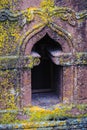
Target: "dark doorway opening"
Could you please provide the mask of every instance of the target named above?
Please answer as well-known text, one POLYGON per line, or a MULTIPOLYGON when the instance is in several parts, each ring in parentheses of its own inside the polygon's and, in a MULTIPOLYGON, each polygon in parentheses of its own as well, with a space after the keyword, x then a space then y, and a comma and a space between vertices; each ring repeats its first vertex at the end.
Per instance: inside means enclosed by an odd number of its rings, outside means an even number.
POLYGON ((34 94, 39 94, 39 96, 42 95, 38 93, 46 93, 50 92, 51 93, 55 93, 59 99, 62 95, 62 67, 53 63, 53 61, 51 60, 49 51, 53 51, 55 52, 60 51, 58 52, 62 51, 62 49, 60 45, 61 44, 59 44, 48 36, 48 34, 46 34, 41 40, 36 43, 32 49, 32 52, 38 53, 39 54, 41 58, 40 59, 40 63, 39 65, 34 67, 31 71, 31 76, 32 92, 34 94))

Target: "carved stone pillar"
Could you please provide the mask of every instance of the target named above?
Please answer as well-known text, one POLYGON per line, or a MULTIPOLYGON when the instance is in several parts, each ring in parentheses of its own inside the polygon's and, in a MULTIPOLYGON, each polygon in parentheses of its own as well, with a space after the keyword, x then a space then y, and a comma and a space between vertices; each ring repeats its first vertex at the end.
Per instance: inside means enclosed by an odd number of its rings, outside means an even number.
POLYGON ((21 92, 21 107, 29 106, 30 103, 31 105, 31 70, 23 70, 21 78, 21 85, 22 83, 21 92))
POLYGON ((63 102, 73 102, 73 95, 74 81, 73 82, 74 75, 74 66, 66 66, 64 67, 63 68, 63 102))

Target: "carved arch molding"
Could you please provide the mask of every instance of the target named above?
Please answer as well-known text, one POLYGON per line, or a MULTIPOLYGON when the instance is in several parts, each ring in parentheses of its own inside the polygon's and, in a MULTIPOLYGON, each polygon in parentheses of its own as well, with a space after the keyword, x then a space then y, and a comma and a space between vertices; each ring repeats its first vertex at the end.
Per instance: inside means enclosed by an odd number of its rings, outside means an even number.
MULTIPOLYGON (((14 13, 7 9, 4 9, 0 10, 0 22, 3 22, 7 20, 10 21, 14 22, 17 21, 19 22, 21 28, 23 28, 28 22, 28 24, 35 20, 35 16, 37 15, 40 19, 41 17, 41 22, 39 23, 31 29, 26 32, 25 35, 20 38, 20 43, 18 49, 18 53, 15 57, 13 56, 10 57, 10 56, 0 58, 2 64, 0 66, 1 69, 5 68, 4 62, 7 64, 6 69, 8 68, 9 70, 9 65, 12 59, 14 60, 13 64, 12 62, 10 68, 17 68, 22 67, 27 68, 31 68, 30 62, 32 62, 32 65, 38 64, 39 59, 37 58, 32 57, 31 55, 25 56, 21 55, 21 51, 20 53, 21 49, 23 53, 25 46, 31 37, 38 33, 40 31, 45 27, 47 26, 48 27, 58 34, 58 35, 62 37, 66 40, 67 40, 68 46, 71 48, 73 48, 73 44, 72 40, 73 38, 69 32, 62 27, 61 27, 58 25, 56 25, 53 19, 55 17, 56 17, 62 20, 62 21, 66 21, 69 25, 75 27, 80 19, 84 19, 83 20, 87 19, 87 10, 81 11, 83 12, 76 12, 70 8, 66 7, 61 7, 55 6, 53 1, 51 2, 46 2, 45 0, 41 3, 41 7, 37 8, 28 8, 17 13, 14 12, 14 13), (17 66, 16 61, 19 61, 17 66), (5 60, 6 58, 6 62, 5 60), (22 65, 21 63, 22 61, 22 65)), ((73 54, 75 52, 71 52, 71 53, 62 54, 62 55, 58 57, 58 61, 60 65, 65 65, 82 64, 87 64, 87 53, 80 53, 79 58, 77 53, 73 54), (72 54, 73 56, 73 61, 72 58, 72 54), (82 58, 83 57, 85 58, 82 58)))

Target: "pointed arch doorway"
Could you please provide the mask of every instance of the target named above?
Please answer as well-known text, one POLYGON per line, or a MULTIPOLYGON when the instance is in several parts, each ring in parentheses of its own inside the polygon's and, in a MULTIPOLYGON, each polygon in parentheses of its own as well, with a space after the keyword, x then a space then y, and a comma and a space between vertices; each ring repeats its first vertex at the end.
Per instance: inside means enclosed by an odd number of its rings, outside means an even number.
POLYGON ((49 95, 49 93, 54 93, 57 97, 61 99, 62 97, 62 66, 58 65, 57 65, 53 62, 51 58, 54 53, 55 56, 55 53, 62 52, 62 48, 61 48, 60 44, 59 44, 48 36, 48 34, 47 34, 33 46, 31 53, 35 53, 35 54, 40 56, 40 63, 39 65, 34 67, 31 71, 31 81, 32 91, 32 95, 35 94, 45 93, 49 95))

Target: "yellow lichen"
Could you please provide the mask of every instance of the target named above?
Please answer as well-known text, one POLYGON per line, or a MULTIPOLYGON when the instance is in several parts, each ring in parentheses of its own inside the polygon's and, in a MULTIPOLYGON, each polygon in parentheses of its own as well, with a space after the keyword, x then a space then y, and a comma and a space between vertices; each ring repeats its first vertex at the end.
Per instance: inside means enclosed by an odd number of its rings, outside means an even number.
POLYGON ((17 91, 17 87, 16 83, 15 81, 14 83, 16 76, 17 78, 16 73, 15 71, 11 72, 8 70, 4 71, 0 71, 0 107, 3 109, 16 109, 16 98, 15 97, 18 92, 17 91), (16 88, 15 90, 15 86, 16 84, 16 88))
POLYGON ((18 41, 20 36, 20 32, 19 34, 20 28, 18 27, 18 23, 17 22, 13 23, 7 21, 3 23, 0 23, 0 55, 7 55, 15 51, 15 50, 17 46, 18 41))
POLYGON ((9 113, 6 113, 2 115, 2 119, 0 119, 0 124, 6 124, 13 123, 16 119, 16 117, 17 119, 16 114, 12 114, 8 112, 9 113))
POLYGON ((43 8, 47 8, 54 7, 54 0, 43 0, 41 3, 41 7, 43 8))
POLYGON ((14 7, 16 2, 17 4, 18 0, 16 0, 12 1, 14 0, 0 0, 0 9, 6 8, 10 9, 8 8, 12 9, 13 7, 13 5, 14 7), (13 4, 14 2, 14 6, 13 4))
MULTIPOLYGON (((13 114, 10 112, 5 113, 1 115, 0 122, 1 123, 5 124, 6 123, 11 123, 20 122, 29 127, 32 126, 39 126, 39 124, 32 123, 36 121, 38 122, 42 121, 55 120, 60 117, 71 117, 73 116, 69 113, 68 112, 72 110, 73 107, 76 107, 79 111, 83 111, 87 108, 84 104, 82 105, 75 105, 77 106, 70 104, 72 105, 59 104, 60 105, 56 105, 56 107, 52 110, 48 109, 44 109, 37 106, 26 108, 23 109, 23 114, 24 114, 30 117, 29 118, 28 120, 22 120, 22 121, 15 119, 17 118, 17 114, 19 114, 20 113, 13 114)), ((0 71, 0 105, 7 110, 11 110, 10 111, 14 109, 16 110, 17 108, 16 104, 17 102, 15 97, 15 93, 18 92, 14 89, 18 86, 17 85, 14 81, 15 80, 17 80, 13 77, 17 77, 17 73, 16 75, 14 71, 12 72, 11 70, 8 70, 4 71, 0 71), (15 86, 16 84, 16 87, 15 86)), ((1 22, 0 25, 0 56, 6 55, 15 54, 16 48, 18 45, 18 41, 20 38, 20 29, 18 23, 19 22, 11 22, 7 21, 5 22, 1 22)), ((40 13, 42 13, 40 16, 43 20, 45 24, 44 23, 43 27, 46 26, 47 23, 48 25, 48 21, 51 21, 51 14, 54 7, 54 0, 44 0, 41 4, 41 8, 42 8, 40 13), (50 17, 49 15, 50 13, 50 17)), ((24 13, 24 18, 25 16, 28 22, 34 19, 34 10, 37 10, 37 8, 29 8, 23 12, 27 12, 28 13, 24 13)), ((9 8, 12 10, 13 7, 12 0, 0 0, 0 9, 5 8, 9 8)), ((36 26, 33 26, 34 28, 34 29, 26 34, 26 37, 29 33, 29 35, 40 27, 36 26)), ((78 117, 83 117, 87 116, 87 114, 79 114, 78 117)), ((33 68, 32 67, 34 63, 30 61, 29 67, 33 68)), ((65 35, 60 31, 61 32, 57 32, 62 36, 65 35)), ((49 125, 50 124, 46 122, 44 125, 45 126, 49 125)), ((68 100, 66 98, 65 101, 68 104, 68 100)), ((80 55, 77 55, 77 58, 80 58, 80 55)), ((63 62, 61 58, 60 60, 61 64, 63 62)), ((63 125, 64 122, 61 122, 60 125, 63 125)), ((17 0, 14 0, 14 2, 17 2, 17 0)), ((31 61, 32 61, 32 57, 31 56, 31 61)), ((53 123, 51 126, 54 125, 53 123)), ((42 27, 42 26, 43 25, 39 26, 42 27)), ((67 94, 70 95, 70 93, 67 94)))
MULTIPOLYGON (((68 118, 75 117, 73 118, 77 117, 76 118, 78 117, 78 120, 76 121, 80 122, 81 121, 80 118, 85 117, 87 117, 87 114, 83 114, 75 115, 73 117, 72 113, 68 113, 71 112, 73 108, 77 108, 80 107, 82 111, 87 108, 87 105, 83 104, 84 108, 79 105, 80 106, 73 104, 66 104, 68 105, 63 104, 59 104, 55 106, 55 108, 51 110, 52 109, 46 109, 36 106, 30 106, 26 108, 19 110, 24 113, 22 114, 25 115, 26 115, 30 118, 26 120, 21 119, 23 120, 21 120, 17 119, 17 117, 18 111, 14 113, 11 113, 11 109, 9 109, 10 111, 6 113, 3 114, 1 120, 0 118, 0 123, 1 123, 5 124, 6 122, 9 123, 21 123, 23 126, 23 128, 31 128, 36 127, 34 128, 41 127, 41 124, 38 122, 43 122, 43 124, 42 124, 44 127, 49 126, 53 126, 56 124, 54 123, 50 123, 50 120, 54 120, 53 121, 60 119, 59 118, 65 117, 68 118), (6 119, 6 118, 9 118, 7 122, 6 119)), ((65 121, 60 121, 62 122, 57 123, 61 126, 65 124, 65 121)), ((19 126, 15 126, 16 129, 19 126)))

